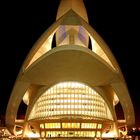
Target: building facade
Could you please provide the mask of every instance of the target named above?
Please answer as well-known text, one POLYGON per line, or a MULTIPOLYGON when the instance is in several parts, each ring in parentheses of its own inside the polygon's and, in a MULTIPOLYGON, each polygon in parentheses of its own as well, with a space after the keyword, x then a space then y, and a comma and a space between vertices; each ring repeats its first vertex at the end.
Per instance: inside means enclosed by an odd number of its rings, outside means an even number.
POLYGON ((57 13, 56 20, 46 31, 35 44, 29 53, 24 63, 23 64, 16 81, 7 107, 6 118, 6 123, 7 127, 11 133, 17 136, 29 137, 54 138, 62 137, 65 138, 85 138, 102 137, 119 137, 120 135, 119 127, 122 126, 126 128, 131 126, 135 123, 133 106, 129 94, 126 84, 121 71, 115 59, 108 46, 93 28, 88 23, 88 18, 85 6, 82 0, 61 0, 57 13), (24 119, 17 119, 17 113, 22 100, 27 107, 24 119), (124 115, 124 120, 118 120, 115 109, 115 106, 120 103, 122 107, 124 115), (56 41, 56 46, 52 46, 52 41, 56 41))

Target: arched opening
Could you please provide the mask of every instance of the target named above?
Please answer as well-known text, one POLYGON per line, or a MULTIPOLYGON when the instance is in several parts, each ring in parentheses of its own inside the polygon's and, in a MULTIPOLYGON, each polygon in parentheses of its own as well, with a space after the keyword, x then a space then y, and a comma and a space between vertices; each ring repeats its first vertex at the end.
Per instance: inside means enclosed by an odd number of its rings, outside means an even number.
POLYGON ((23 101, 24 100, 22 100, 19 106, 17 114, 17 119, 24 119, 25 117, 27 106, 23 101))
POLYGON ((121 105, 119 102, 115 107, 116 115, 118 122, 118 128, 119 132, 118 130, 120 136, 122 137, 126 135, 127 133, 126 123, 123 110, 121 105))
POLYGON ((115 108, 117 119, 118 120, 124 120, 125 118, 124 117, 124 113, 121 105, 120 102, 115 106, 115 108))

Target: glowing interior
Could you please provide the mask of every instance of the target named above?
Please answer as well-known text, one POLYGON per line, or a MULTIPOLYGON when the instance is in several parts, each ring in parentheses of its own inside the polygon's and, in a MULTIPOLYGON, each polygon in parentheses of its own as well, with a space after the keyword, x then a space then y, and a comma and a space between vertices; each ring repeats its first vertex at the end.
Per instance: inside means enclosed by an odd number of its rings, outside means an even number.
POLYGON ((101 137, 101 131, 96 131, 98 132, 94 131, 46 131, 46 134, 45 131, 41 131, 41 137, 101 137))
POLYGON ((35 104, 29 117, 29 120, 34 119, 54 118, 62 118, 70 116, 72 117, 83 118, 83 117, 95 119, 106 119, 113 120, 112 116, 109 109, 107 105, 103 99, 97 92, 86 85, 80 83, 74 82, 64 82, 55 85, 43 93, 41 97, 39 98, 35 104))
POLYGON ((39 123, 40 135, 42 137, 101 137, 102 133, 103 123, 104 121, 111 122, 113 121, 112 115, 109 109, 109 108, 101 96, 94 90, 88 86, 82 83, 74 82, 64 82, 56 84, 47 90, 39 97, 34 106, 29 116, 28 121, 32 122, 36 121, 39 123))
POLYGON ((102 124, 98 123, 86 123, 74 122, 68 123, 70 122, 61 122, 59 123, 41 123, 40 126, 40 133, 41 131, 40 136, 43 137, 96 137, 94 136, 98 137, 101 137, 102 124))

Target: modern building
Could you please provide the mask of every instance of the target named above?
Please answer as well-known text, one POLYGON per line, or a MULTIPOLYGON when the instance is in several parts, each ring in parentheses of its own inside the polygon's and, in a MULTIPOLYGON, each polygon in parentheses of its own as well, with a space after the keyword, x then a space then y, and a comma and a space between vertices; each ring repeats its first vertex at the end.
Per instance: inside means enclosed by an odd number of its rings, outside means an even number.
POLYGON ((126 128, 131 126, 135 123, 133 106, 129 94, 126 84, 121 71, 112 53, 107 45, 94 29, 88 24, 88 18, 84 4, 82 0, 61 0, 57 13, 56 20, 44 33, 32 48, 22 66, 16 81, 7 107, 6 118, 6 125, 10 132, 16 136, 50 138, 50 137, 57 138, 59 137, 64 138, 76 138, 109 137, 119 137, 120 135, 119 127, 121 126, 126 128), (17 113, 22 100, 27 107, 24 119, 18 119, 17 113), (117 104, 120 104, 122 108, 124 116, 124 120, 118 120, 116 110, 117 104), (56 42, 56 46, 52 46, 53 42, 56 42))

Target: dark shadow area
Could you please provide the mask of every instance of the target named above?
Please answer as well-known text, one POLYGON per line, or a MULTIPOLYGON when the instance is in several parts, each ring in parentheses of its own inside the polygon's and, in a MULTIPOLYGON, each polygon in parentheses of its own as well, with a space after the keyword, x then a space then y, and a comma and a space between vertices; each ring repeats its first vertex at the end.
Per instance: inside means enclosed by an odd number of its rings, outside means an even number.
POLYGON ((18 109, 17 115, 17 119, 24 119, 26 113, 27 105, 22 101, 24 100, 22 100, 18 109))
POLYGON ((56 38, 55 33, 52 40, 52 46, 51 47, 52 49, 56 47, 56 38))
POLYGON ((92 45, 90 37, 89 38, 88 48, 91 50, 92 50, 92 45))
POLYGON ((124 115, 122 107, 120 103, 120 102, 115 106, 116 116, 117 116, 117 120, 123 120, 124 119, 124 115))

